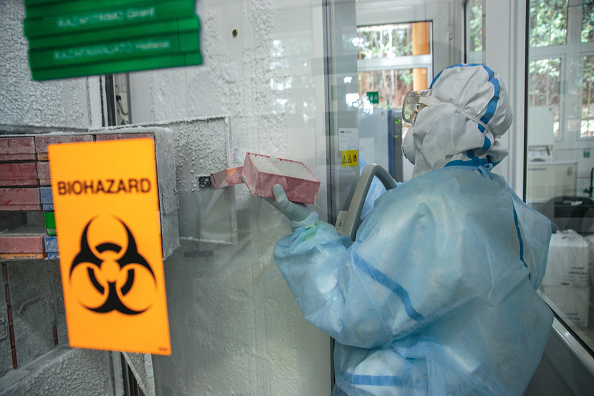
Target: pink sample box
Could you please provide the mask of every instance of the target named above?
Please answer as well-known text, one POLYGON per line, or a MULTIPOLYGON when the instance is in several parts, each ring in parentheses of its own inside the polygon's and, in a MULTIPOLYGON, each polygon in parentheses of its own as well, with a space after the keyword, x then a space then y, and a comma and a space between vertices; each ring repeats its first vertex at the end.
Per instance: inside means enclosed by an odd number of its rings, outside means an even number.
POLYGON ((0 253, 45 253, 44 240, 44 235, 40 234, 34 235, 35 234, 27 235, 28 234, 18 235, 4 234, 0 236, 0 253))
POLYGON ((243 167, 236 167, 234 168, 230 168, 214 173, 210 175, 211 180, 211 184, 213 188, 221 188, 239 184, 243 183, 241 176, 242 175, 243 167))
POLYGON ((13 211, 36 210, 42 210, 41 203, 39 187, 35 187, 33 188, 0 188, 0 211, 13 211))
POLYGON ((310 204, 314 203, 320 186, 320 182, 317 178, 303 163, 296 161, 257 154, 247 152, 242 174, 245 183, 251 191, 253 195, 258 196, 274 198, 272 189, 275 184, 280 184, 284 189, 290 201, 310 204))
POLYGON ((48 134, 35 135, 35 148, 37 155, 38 160, 47 161, 48 159, 48 151, 47 146, 51 144, 76 143, 74 142, 89 142, 93 141, 93 135, 88 134, 84 135, 65 134, 57 133, 52 133, 48 134))
POLYGON ((45 161, 41 161, 37 163, 37 174, 39 181, 40 185, 44 186, 48 186, 51 185, 51 179, 50 175, 49 162, 45 161))
POLYGON ((123 140, 130 139, 149 138, 154 140, 154 133, 97 133, 95 136, 95 141, 102 141, 123 140))
POLYGON ((38 185, 37 166, 37 162, 20 162, 18 163, 0 163, 0 186, 4 187, 9 186, 34 186, 38 185))
POLYGON ((0 138, 0 161, 13 161, 36 160, 34 138, 31 136, 25 136, 21 137, 12 137, 0 138))

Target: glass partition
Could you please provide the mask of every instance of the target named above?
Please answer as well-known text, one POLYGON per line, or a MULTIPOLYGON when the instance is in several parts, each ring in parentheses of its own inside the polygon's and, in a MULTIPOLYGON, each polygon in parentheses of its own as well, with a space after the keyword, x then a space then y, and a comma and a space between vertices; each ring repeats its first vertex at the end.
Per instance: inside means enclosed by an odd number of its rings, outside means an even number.
MULTIPOLYGON (((412 177, 412 165, 402 154, 401 145, 410 125, 401 120, 401 109, 406 93, 411 90, 424 90, 428 88, 433 77, 434 63, 433 42, 433 29, 436 18, 429 19, 427 15, 417 22, 407 18, 404 8, 396 8, 390 12, 380 6, 389 2, 375 1, 377 8, 373 10, 359 8, 356 45, 357 49, 357 59, 360 156, 365 163, 376 163, 382 165, 398 181, 406 181, 412 177)), ((411 13, 411 17, 418 18, 417 13, 411 13)))
POLYGON ((402 101, 407 92, 412 89, 419 90, 427 89, 431 76, 428 72, 431 68, 431 22, 415 22, 408 23, 361 26, 357 27, 358 75, 359 95, 361 99, 359 105, 359 109, 369 109, 375 107, 387 109, 399 109, 402 105, 402 101), (367 93, 377 93, 376 97, 367 93))
POLYGON ((417 72, 422 76, 426 76, 427 72, 427 68, 413 68, 409 69, 393 69, 374 71, 358 72, 359 95, 362 99, 358 108, 367 109, 375 107, 384 108, 399 108, 402 106, 404 97, 408 91, 413 89, 413 77, 417 72), (375 104, 373 98, 367 92, 377 92, 378 94, 375 104))
POLYGON ((557 315, 590 349, 594 349, 594 206, 592 182, 594 171, 594 108, 594 72, 593 13, 591 1, 571 0, 530 0, 529 5, 529 46, 527 64, 527 131, 526 182, 525 198, 528 204, 549 218, 552 224, 552 234, 546 274, 539 291, 557 315))

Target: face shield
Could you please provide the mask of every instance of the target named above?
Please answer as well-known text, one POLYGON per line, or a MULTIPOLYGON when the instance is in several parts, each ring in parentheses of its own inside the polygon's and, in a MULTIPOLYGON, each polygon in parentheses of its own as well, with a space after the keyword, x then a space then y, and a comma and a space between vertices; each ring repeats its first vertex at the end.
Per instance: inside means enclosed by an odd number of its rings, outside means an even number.
POLYGON ((405 96, 402 108, 402 119, 406 122, 413 124, 416 119, 418 112, 426 105, 422 103, 421 98, 430 96, 432 90, 425 90, 421 91, 409 91, 405 96))

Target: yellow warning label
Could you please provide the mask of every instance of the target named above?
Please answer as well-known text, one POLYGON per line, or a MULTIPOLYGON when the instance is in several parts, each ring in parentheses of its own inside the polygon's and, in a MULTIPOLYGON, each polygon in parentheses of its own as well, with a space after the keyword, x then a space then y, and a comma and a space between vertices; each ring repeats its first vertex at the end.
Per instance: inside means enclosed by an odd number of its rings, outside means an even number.
POLYGON ((52 145, 48 146, 56 223, 59 235, 58 242, 67 325, 70 345, 76 347, 168 355, 171 354, 162 257, 154 144, 151 139, 128 140, 52 145))
POLYGON ((345 151, 341 151, 341 167, 350 167, 357 166, 359 165, 358 160, 358 150, 349 150, 345 151))

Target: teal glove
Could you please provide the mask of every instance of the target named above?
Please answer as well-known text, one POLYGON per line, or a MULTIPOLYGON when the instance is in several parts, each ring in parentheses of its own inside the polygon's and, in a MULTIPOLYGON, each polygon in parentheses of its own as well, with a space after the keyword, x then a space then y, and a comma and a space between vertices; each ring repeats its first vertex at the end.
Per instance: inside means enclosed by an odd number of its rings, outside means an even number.
POLYGON ((291 227, 293 231, 299 227, 311 227, 318 221, 319 217, 317 213, 309 209, 304 205, 299 203, 295 203, 288 200, 286 193, 281 185, 277 184, 273 186, 273 192, 275 199, 265 198, 267 202, 268 202, 288 218, 291 222, 291 227))

